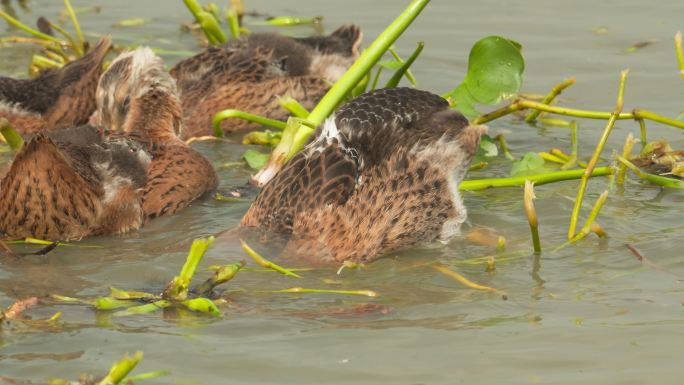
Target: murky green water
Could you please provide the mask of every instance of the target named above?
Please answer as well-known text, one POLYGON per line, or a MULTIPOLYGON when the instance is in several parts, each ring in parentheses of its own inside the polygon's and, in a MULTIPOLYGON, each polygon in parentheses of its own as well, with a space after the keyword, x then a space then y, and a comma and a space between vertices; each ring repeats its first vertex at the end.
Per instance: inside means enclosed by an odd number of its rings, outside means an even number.
MULTIPOLYGON (((539 259, 533 258, 519 188, 501 189, 463 194, 470 216, 464 232, 484 227, 506 237, 509 251, 523 251, 497 263, 496 274, 486 273, 483 265, 458 264, 463 260, 491 254, 493 249, 458 238, 447 246, 436 245, 401 252, 358 271, 346 271, 338 277, 333 269, 308 272, 302 282, 267 273, 243 272, 230 284, 229 305, 220 319, 165 317, 161 314, 113 318, 81 306, 38 306, 28 313, 38 319, 63 311, 64 327, 46 331, 31 330, 15 324, 0 331, 0 376, 37 381, 52 377, 76 378, 82 372, 103 373, 122 353, 143 350, 146 357, 136 372, 169 369, 172 375, 144 382, 150 384, 538 384, 680 384, 684 371, 681 360, 684 344, 684 265, 682 254, 684 192, 664 190, 630 179, 623 191, 613 190, 598 220, 611 237, 601 241, 592 236, 557 253, 545 251, 539 259), (424 265, 436 259, 451 263, 472 280, 507 291, 510 299, 465 288, 424 265), (294 286, 374 289, 382 295, 375 299, 326 295, 271 294, 266 291, 294 286), (624 246, 629 242, 668 272, 643 266, 624 246)), ((610 111, 613 107, 619 71, 630 67, 625 108, 643 107, 673 117, 684 107, 684 83, 677 73, 672 37, 681 26, 683 6, 677 1, 451 1, 434 1, 397 46, 406 56, 420 39, 427 47, 413 69, 421 88, 441 93, 453 87, 463 75, 470 45, 487 34, 503 34, 524 44, 527 63, 525 92, 544 93, 556 82, 574 75, 578 83, 563 94, 564 105, 610 111), (631 44, 653 39, 655 43, 633 53, 624 52, 631 44), (592 33, 597 27, 607 27, 607 34, 592 33)), ((84 244, 105 246, 101 249, 60 247, 46 256, 11 262, 3 259, 0 268, 0 305, 7 306, 20 297, 53 293, 78 296, 104 295, 110 285, 131 289, 160 290, 180 268, 191 239, 233 227, 249 204, 221 203, 208 199, 174 217, 158 220, 139 232, 123 237, 103 237, 86 240, 84 244)), ((180 22, 190 19, 180 0, 75 2, 79 5, 100 5, 102 13, 81 15, 85 31, 112 33, 116 42, 135 41, 169 49, 197 50, 193 38, 178 31, 180 22), (129 17, 152 18, 141 27, 111 30, 110 24, 129 17)), ((404 1, 246 1, 249 8, 273 14, 324 15, 326 31, 346 21, 361 25, 368 43, 404 7, 404 1)), ((565 182, 536 188, 543 244, 549 250, 563 242, 577 183, 565 182)), ((513 154, 569 147, 569 132, 565 128, 534 127, 505 118, 490 124, 492 133, 506 132, 513 154)), ((250 169, 222 165, 239 160, 244 146, 206 141, 195 146, 218 167, 222 192, 247 180, 250 169)), ((0 74, 23 74, 31 52, 23 47, 0 48, 0 74)), ((234 242, 220 242, 208 252, 202 267, 246 258, 234 242)), ((30 11, 22 11, 10 0, 23 21, 43 15, 55 18, 63 3, 59 1, 28 1, 30 11)), ((581 122, 581 155, 589 156, 603 127, 602 121, 581 122)), ((684 147, 681 130, 649 123, 650 137, 665 136, 676 148, 684 147)), ((635 122, 620 121, 604 155, 620 147, 628 133, 639 131, 635 122)), ((511 165, 502 159, 469 176, 475 178, 507 175, 511 165)), ((606 179, 594 179, 588 189, 587 206, 609 185, 606 179)), ((291 33, 306 34, 309 27, 297 27, 291 33)), ((180 57, 166 55, 169 65, 180 57)))

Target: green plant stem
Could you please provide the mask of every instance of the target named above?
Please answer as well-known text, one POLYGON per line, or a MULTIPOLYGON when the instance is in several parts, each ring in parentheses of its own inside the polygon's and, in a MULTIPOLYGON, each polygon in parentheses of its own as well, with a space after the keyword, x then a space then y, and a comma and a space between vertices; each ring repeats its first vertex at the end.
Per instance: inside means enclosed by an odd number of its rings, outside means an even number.
MULTIPOLYGON (((408 79, 408 73, 409 69, 413 63, 421 53, 423 49, 425 44, 421 40, 418 44, 416 48, 406 62, 400 61, 402 65, 394 74, 386 84, 386 88, 391 88, 396 87, 399 83, 402 77, 406 75, 408 79)), ((416 82, 411 82, 414 83, 414 87, 416 82)))
POLYGON ((582 203, 586 189, 589 177, 594 169, 603 150, 614 125, 623 108, 624 98, 624 91, 628 70, 623 70, 621 73, 617 96, 616 106, 607 123, 603 133, 592 156, 585 169, 585 172, 581 179, 573 209, 568 230, 568 239, 572 239, 575 234, 577 224, 582 203))
POLYGON ((533 201, 535 198, 534 189, 534 185, 527 179, 524 186, 524 209, 527 217, 531 232, 531 235, 533 242, 534 251, 537 255, 541 253, 541 246, 538 228, 538 219, 534 205, 533 201))
POLYGON ((36 37, 44 40, 51 41, 58 44, 63 44, 63 41, 51 35, 45 34, 26 25, 11 16, 4 11, 0 9, 0 17, 4 18, 7 22, 9 24, 14 27, 24 31, 36 37))
POLYGON ((647 141, 647 135, 646 124, 643 118, 640 118, 636 120, 639 124, 640 128, 640 139, 642 143, 642 148, 646 147, 647 141))
POLYGON ((272 262, 267 260, 254 250, 245 242, 242 240, 240 240, 243 250, 259 265, 265 268, 269 268, 278 272, 285 275, 297 278, 301 278, 301 276, 295 273, 272 262))
POLYGON ((498 141, 500 148, 506 158, 510 160, 515 160, 515 158, 510 152, 506 142, 505 137, 503 134, 498 134, 494 139, 498 141))
MULTIPOLYGON (((497 187, 516 187, 524 185, 526 179, 535 183, 536 186, 560 181, 580 179, 586 170, 580 169, 578 170, 571 170, 515 177, 467 180, 462 181, 459 186, 460 190, 474 191, 497 187)), ((610 167, 596 167, 591 174, 592 177, 610 175, 614 170, 610 167)))
POLYGON ((197 267, 202 259, 207 250, 214 243, 214 236, 209 236, 211 237, 197 239, 193 240, 189 253, 179 275, 175 277, 164 291, 162 295, 163 298, 177 301, 181 301, 187 299, 188 289, 197 267))
POLYGON ((41 69, 52 68, 58 68, 62 67, 62 63, 56 61, 48 58, 44 56, 36 54, 34 54, 32 58, 32 64, 41 69))
POLYGON ((66 39, 71 43, 71 45, 76 53, 77 53, 78 58, 79 57, 83 56, 84 52, 83 51, 83 47, 75 40, 74 39, 72 35, 68 33, 65 29, 58 25, 51 22, 49 22, 50 27, 57 31, 58 32, 66 39))
MULTIPOLYGON (((629 159, 635 143, 634 137, 633 137, 632 133, 629 133, 625 141, 623 149, 622 158, 629 159)), ((616 180, 616 184, 619 186, 623 186, 624 184, 625 177, 627 166, 622 162, 618 168, 616 180)))
MULTIPOLYGON (((417 81, 416 79, 409 68, 407 68, 405 75, 406 77, 409 81, 414 87, 417 86, 417 81)), ((388 50, 397 62, 404 64, 404 61, 399 55, 396 51, 394 46, 391 46, 388 50)))
POLYGON ((237 118, 272 127, 282 130, 286 127, 286 123, 281 121, 271 119, 261 116, 238 110, 234 109, 229 109, 218 112, 214 115, 212 121, 213 122, 214 136, 219 137, 223 137, 223 131, 221 127, 221 122, 226 119, 231 118, 237 118))
MULTIPOLYGON (((566 88, 572 85, 576 82, 575 79, 566 79, 561 82, 553 87, 550 93, 543 99, 541 103, 548 105, 550 105, 559 94, 566 88)), ((525 118, 525 122, 530 123, 537 119, 537 118, 541 112, 540 110, 534 110, 525 118)))
POLYGON ((335 294, 354 295, 358 295, 372 297, 377 297, 378 293, 374 291, 370 290, 345 290, 323 289, 317 289, 297 287, 287 288, 289 289, 275 290, 271 292, 278 293, 316 293, 335 294))
MULTIPOLYGON (((606 189, 598 198, 594 205, 584 226, 580 230, 580 231, 567 241, 560 246, 553 250, 554 253, 565 247, 582 239, 592 231, 592 227, 594 224, 594 222, 607 198, 608 194, 606 189)), ((597 230, 597 234, 600 238, 602 233, 605 237, 605 232, 599 227, 593 227, 597 230)))
POLYGON ((306 119, 310 114, 308 110, 304 107, 296 100, 290 96, 284 96, 286 97, 281 97, 278 101, 280 105, 294 116, 299 118, 306 119))
POLYGON ((70 17, 75 30, 78 41, 78 45, 73 47, 77 53, 82 56, 83 52, 84 52, 85 42, 84 36, 80 27, 80 25, 75 12, 69 0, 64 0, 65 7, 70 17))
MULTIPOLYGON (((314 128, 320 125, 373 67, 386 51, 420 13, 429 2, 429 0, 413 0, 407 8, 374 40, 368 48, 364 50, 354 63, 323 97, 309 115, 308 120, 314 128)), ((257 184, 262 186, 293 156, 303 147, 308 138, 315 129, 301 124, 294 134, 294 140, 290 143, 283 141, 274 149, 266 166, 255 175, 254 180, 257 184)))
POLYGON ((0 117, 0 133, 12 150, 16 151, 22 148, 24 141, 22 137, 16 132, 7 119, 0 117))
POLYGON ((238 13, 235 9, 231 7, 227 12, 226 17, 231 34, 234 39, 238 39, 240 36, 240 26, 238 13))
POLYGON ((379 79, 384 67, 380 66, 379 66, 376 71, 376 73, 373 79, 370 90, 372 90, 371 91, 376 89, 379 81, 379 79))
POLYGON ((684 54, 682 46, 682 35, 681 31, 678 31, 675 35, 674 39, 675 43, 675 47, 677 60, 680 74, 684 80, 684 54))
MULTIPOLYGON (((545 104, 525 99, 518 99, 510 104, 501 108, 478 117, 471 122, 473 124, 483 124, 519 110, 530 108, 561 115, 571 116, 581 118, 605 120, 610 119, 612 113, 608 112, 584 110, 545 105, 545 104)), ((635 109, 631 112, 622 112, 617 116, 616 120, 638 119, 640 118, 654 121, 682 129, 684 129, 684 121, 668 118, 646 110, 635 109)))
POLYGON ((640 178, 652 183, 665 187, 676 188, 684 189, 684 182, 680 180, 647 173, 643 172, 636 166, 625 158, 618 156, 618 161, 619 161, 632 171, 640 178))
POLYGON ((143 358, 143 354, 140 350, 131 357, 127 355, 113 365, 109 372, 97 385, 106 385, 119 384, 137 365, 143 358))

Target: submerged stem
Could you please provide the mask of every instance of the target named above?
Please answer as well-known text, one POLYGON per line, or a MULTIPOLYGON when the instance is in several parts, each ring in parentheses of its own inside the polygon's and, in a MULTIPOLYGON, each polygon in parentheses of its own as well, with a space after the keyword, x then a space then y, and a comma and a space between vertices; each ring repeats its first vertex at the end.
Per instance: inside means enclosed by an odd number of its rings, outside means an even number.
MULTIPOLYGON (((566 88, 574 84, 576 80, 572 78, 570 79, 566 79, 561 82, 553 87, 550 93, 540 102, 549 106, 559 94, 566 88)), ((536 110, 527 115, 524 121, 528 123, 533 122, 538 117, 541 112, 540 110, 536 110)))
POLYGON ((575 234, 577 224, 582 202, 586 189, 589 177, 594 169, 603 150, 614 125, 623 108, 624 98, 624 91, 628 70, 623 70, 621 73, 617 97, 616 106, 607 123, 602 135, 581 179, 573 209, 568 230, 568 239, 572 239, 575 234))

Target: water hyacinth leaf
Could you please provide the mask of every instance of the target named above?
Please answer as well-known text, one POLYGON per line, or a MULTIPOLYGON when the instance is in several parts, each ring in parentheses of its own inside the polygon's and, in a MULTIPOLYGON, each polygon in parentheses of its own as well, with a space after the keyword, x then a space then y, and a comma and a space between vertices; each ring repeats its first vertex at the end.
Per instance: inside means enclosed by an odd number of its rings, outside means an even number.
POLYGON ((463 82, 455 89, 444 95, 453 100, 456 108, 467 116, 473 116, 472 112, 475 108, 475 103, 493 105, 516 94, 522 85, 522 76, 524 69, 524 61, 521 51, 521 45, 513 40, 498 36, 488 36, 475 43, 470 53, 467 74, 463 82))
POLYGON ((537 153, 532 152, 528 152, 518 161, 514 162, 510 174, 512 177, 529 175, 541 173, 545 171, 545 162, 543 158, 537 153))
POLYGON ((480 159, 484 158, 488 158, 497 157, 499 152, 495 142, 490 136, 485 134, 481 137, 480 144, 478 150, 476 154, 476 162, 480 157, 480 159))
POLYGON ((206 298, 201 297, 183 301, 182 304, 189 309, 196 312, 205 313, 210 314, 217 317, 221 315, 220 311, 214 302, 206 298))
POLYGON ((269 154, 260 152, 253 149, 247 149, 243 155, 243 157, 247 163, 249 167, 256 170, 260 169, 268 162, 269 154))
POLYGON ((212 235, 205 238, 194 239, 187 257, 179 275, 174 278, 163 292, 162 297, 168 299, 179 301, 185 300, 188 294, 188 290, 191 281, 199 264, 207 250, 213 243, 215 239, 212 235))

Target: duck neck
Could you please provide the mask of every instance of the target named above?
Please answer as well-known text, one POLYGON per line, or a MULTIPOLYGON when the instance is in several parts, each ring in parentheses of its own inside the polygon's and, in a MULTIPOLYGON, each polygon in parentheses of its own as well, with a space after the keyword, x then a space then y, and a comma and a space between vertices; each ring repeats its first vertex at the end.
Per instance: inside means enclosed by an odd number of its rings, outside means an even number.
POLYGON ((144 134, 155 143, 160 143, 179 142, 182 131, 182 111, 179 99, 175 94, 164 88, 152 86, 151 88, 132 102, 123 127, 123 130, 127 132, 139 132, 144 134))

